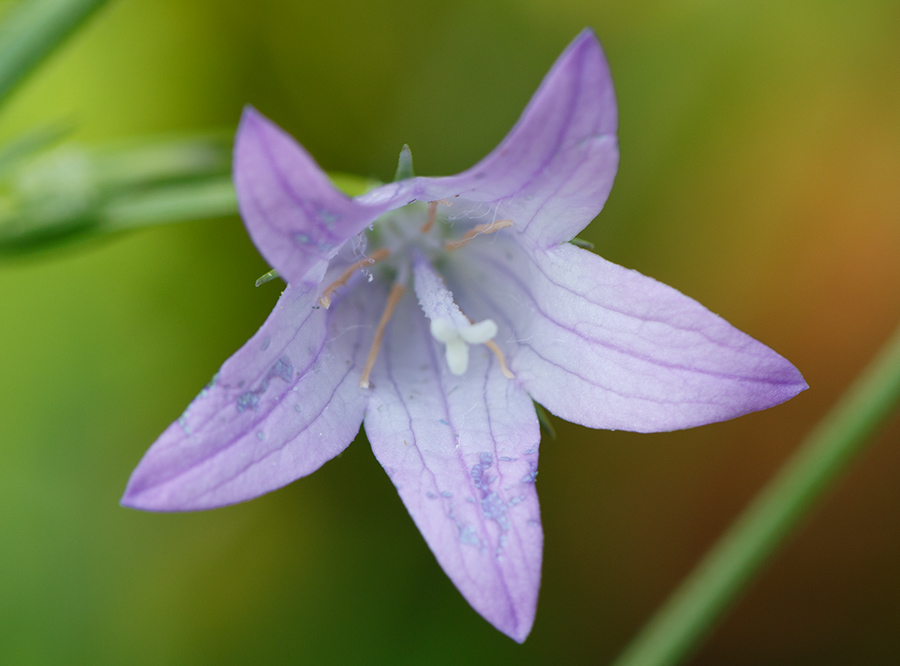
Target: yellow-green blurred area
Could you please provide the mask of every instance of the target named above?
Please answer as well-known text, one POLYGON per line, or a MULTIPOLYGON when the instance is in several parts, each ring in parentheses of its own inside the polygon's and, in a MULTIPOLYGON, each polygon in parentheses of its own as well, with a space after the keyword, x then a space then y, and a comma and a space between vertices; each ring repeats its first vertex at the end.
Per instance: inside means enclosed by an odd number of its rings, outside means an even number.
MULTIPOLYGON (((0 109, 0 141, 47 121, 74 121, 81 144, 235 127, 243 105, 250 103, 298 137, 324 168, 389 179, 402 143, 411 145, 419 175, 449 174, 472 165, 502 138, 561 49, 587 24, 596 29, 610 61, 620 106, 621 168, 607 208, 584 234, 603 256, 673 285, 788 357, 805 375, 812 389, 785 405, 727 423, 653 436, 589 430, 555 421, 559 438, 543 442, 539 482, 546 541, 541 597, 534 632, 522 647, 497 632, 470 609, 438 567, 363 438, 315 474, 251 503, 203 513, 156 515, 119 508, 118 499, 142 453, 265 318, 278 296, 278 282, 255 288, 254 280, 267 270, 236 217, 139 231, 0 262, 0 664, 602 664, 614 656, 836 399, 900 320, 900 8, 896 0, 601 2, 582 0, 367 1, 113 0, 0 109)), ((900 422, 896 419, 827 496, 689 663, 700 665, 900 664, 900 422)))

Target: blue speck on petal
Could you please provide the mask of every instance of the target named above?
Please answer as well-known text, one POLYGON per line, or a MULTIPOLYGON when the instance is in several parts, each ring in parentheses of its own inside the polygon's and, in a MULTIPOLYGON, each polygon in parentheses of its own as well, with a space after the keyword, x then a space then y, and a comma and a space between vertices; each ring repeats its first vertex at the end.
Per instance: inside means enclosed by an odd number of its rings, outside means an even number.
POLYGON ((468 525, 460 526, 459 541, 464 544, 469 544, 481 547, 481 542, 477 535, 472 527, 468 525))
POLYGON ((531 484, 535 483, 538 472, 537 466, 530 462, 530 469, 529 473, 522 478, 521 482, 531 484))
POLYGON ((259 395, 253 391, 247 391, 240 396, 237 401, 237 409, 239 412, 243 412, 249 409, 255 410, 258 406, 259 402, 259 395))
POLYGON ((339 215, 331 211, 327 210, 322 210, 318 213, 318 217, 321 222, 323 222, 328 229, 333 229, 335 223, 340 217, 339 215))
POLYGON ((475 487, 482 491, 482 495, 486 494, 491 478, 486 477, 485 472, 492 466, 493 459, 490 453, 482 452, 479 457, 480 462, 472 467, 471 474, 475 487))
POLYGON ((484 517, 497 523, 504 532, 509 529, 509 522, 506 513, 506 508, 502 500, 497 492, 491 492, 481 500, 481 506, 484 517))
POLYGON ((268 377, 278 377, 287 382, 291 381, 293 374, 293 366, 289 359, 285 356, 283 356, 277 360, 268 373, 268 377))

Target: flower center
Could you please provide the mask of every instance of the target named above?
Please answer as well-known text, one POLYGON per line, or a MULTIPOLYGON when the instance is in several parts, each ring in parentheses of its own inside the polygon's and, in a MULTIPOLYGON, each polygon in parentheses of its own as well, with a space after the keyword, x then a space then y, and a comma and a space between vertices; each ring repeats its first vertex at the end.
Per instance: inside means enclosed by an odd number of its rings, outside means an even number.
POLYGON ((330 307, 333 293, 346 285, 357 271, 367 269, 378 264, 386 268, 379 273, 393 275, 393 282, 384 311, 378 322, 359 385, 368 389, 371 373, 377 358, 387 324, 411 282, 423 312, 430 321, 430 334, 445 347, 445 356, 448 368, 452 374, 460 376, 466 373, 469 360, 469 345, 483 344, 494 354, 504 375, 509 378, 515 378, 506 365, 504 354, 494 340, 499 328, 493 319, 487 319, 474 323, 461 311, 434 265, 442 256, 462 248, 480 236, 497 232, 513 225, 511 220, 497 220, 472 226, 460 237, 452 238, 452 231, 455 221, 438 216, 438 206, 452 206, 450 202, 441 200, 428 203, 425 223, 420 225, 422 205, 414 203, 382 216, 365 234, 367 244, 376 248, 371 253, 351 263, 322 292, 318 302, 326 309, 330 307))

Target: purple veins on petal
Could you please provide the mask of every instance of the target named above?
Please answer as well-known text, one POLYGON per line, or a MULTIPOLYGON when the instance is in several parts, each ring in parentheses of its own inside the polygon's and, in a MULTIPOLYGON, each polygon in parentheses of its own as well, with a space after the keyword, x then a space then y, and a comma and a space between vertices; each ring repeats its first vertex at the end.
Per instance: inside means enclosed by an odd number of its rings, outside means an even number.
POLYGON ((801 376, 788 361, 671 287, 611 263, 590 252, 565 244, 541 252, 527 252, 510 244, 509 252, 486 254, 482 248, 473 247, 466 257, 472 270, 454 272, 455 290, 480 302, 480 309, 491 311, 500 325, 507 325, 512 347, 509 351, 511 367, 533 398, 557 416, 591 427, 649 432, 684 428, 724 420, 781 403, 807 387, 801 376), (490 295, 476 286, 486 281, 498 286, 490 295), (459 287, 466 279, 463 274, 476 284, 459 287))
POLYGON ((532 624, 539 583, 542 534, 532 521, 539 521, 539 508, 533 486, 521 486, 522 490, 506 491, 507 479, 516 479, 528 471, 522 462, 496 462, 502 456, 514 458, 537 443, 539 432, 532 402, 521 388, 504 377, 491 353, 473 354, 465 376, 451 374, 416 302, 410 298, 400 305, 388 327, 377 370, 379 374, 366 412, 365 429, 380 464, 394 470, 391 480, 441 566, 472 606, 494 625, 517 640, 524 640, 532 624), (514 510, 504 508, 511 496, 527 496, 514 510), (495 556, 505 529, 508 534, 501 561, 495 556), (402 387, 417 386, 420 393, 412 400, 402 387), (433 428, 434 417, 439 415, 450 427, 433 428), (444 498, 437 501, 429 500, 429 491, 444 498), (397 441, 406 441, 409 446, 397 447, 397 441), (453 498, 442 497, 446 490, 453 498))
POLYGON ((601 48, 593 32, 587 28, 570 44, 550 70, 511 131, 491 153, 470 169, 455 176, 437 179, 417 179, 426 185, 426 199, 442 199, 458 195, 470 201, 491 203, 498 219, 510 218, 532 244, 539 248, 570 240, 598 214, 610 192, 618 164, 617 111, 610 72, 601 48))
MULTIPOLYGON (((309 473, 342 451, 356 435, 366 405, 358 387, 358 365, 365 350, 365 329, 355 325, 346 336, 330 337, 325 316, 317 316, 311 308, 317 292, 289 287, 259 333, 225 363, 214 386, 205 390, 193 403, 179 427, 169 427, 147 453, 131 477, 122 502, 129 506, 152 510, 173 511, 215 507, 248 499, 272 490, 309 473), (295 378, 293 366, 289 375, 286 358, 294 359, 300 371, 295 378), (273 339, 266 352, 261 352, 261 340, 268 334, 273 339), (240 385, 268 389, 248 394, 240 385), (307 382, 300 380, 309 373, 315 376, 307 382), (292 391, 299 381, 302 393, 292 391)), ((369 304, 355 303, 330 316, 335 325, 343 328, 369 304)))
POLYGON ((300 283, 318 264, 331 260, 343 244, 363 231, 379 214, 403 204, 408 200, 408 193, 397 186, 386 188, 382 197, 369 197, 367 203, 349 198, 335 187, 307 152, 290 136, 251 107, 246 107, 235 140, 233 174, 240 212, 254 243, 273 268, 290 283, 300 283))

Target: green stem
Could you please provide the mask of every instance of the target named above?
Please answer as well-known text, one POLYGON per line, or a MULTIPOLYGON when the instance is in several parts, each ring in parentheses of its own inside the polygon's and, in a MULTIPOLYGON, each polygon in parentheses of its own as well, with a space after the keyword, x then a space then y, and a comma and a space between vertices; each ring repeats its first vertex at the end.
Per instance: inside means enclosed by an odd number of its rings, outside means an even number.
POLYGON ((24 0, 9 11, 0 28, 0 100, 4 99, 22 79, 86 20, 96 10, 109 0, 24 0))
POLYGON ((733 602, 792 529, 890 415, 900 400, 900 332, 899 328, 892 338, 763 490, 706 555, 615 662, 613 666, 660 666, 677 664, 691 652, 707 634, 713 624, 733 602))

